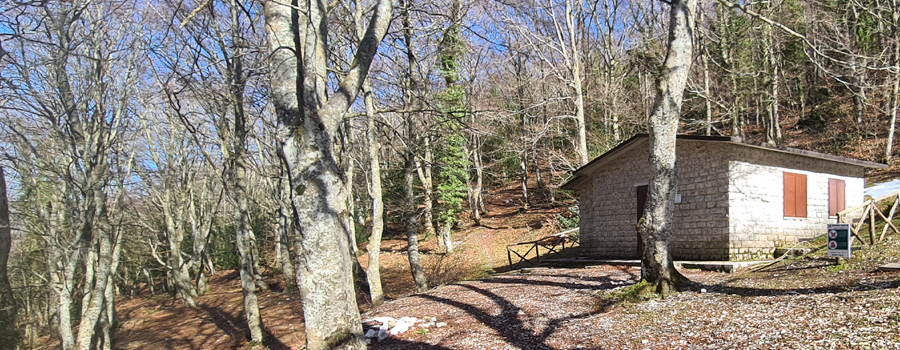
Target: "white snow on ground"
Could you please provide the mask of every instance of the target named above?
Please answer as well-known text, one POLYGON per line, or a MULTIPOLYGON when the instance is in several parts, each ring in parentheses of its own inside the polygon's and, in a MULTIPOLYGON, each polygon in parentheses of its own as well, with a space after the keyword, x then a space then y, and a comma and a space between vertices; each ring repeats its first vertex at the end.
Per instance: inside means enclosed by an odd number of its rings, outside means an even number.
POLYGON ((892 193, 900 190, 900 179, 895 179, 890 181, 877 184, 864 189, 864 194, 873 198, 878 198, 892 193))

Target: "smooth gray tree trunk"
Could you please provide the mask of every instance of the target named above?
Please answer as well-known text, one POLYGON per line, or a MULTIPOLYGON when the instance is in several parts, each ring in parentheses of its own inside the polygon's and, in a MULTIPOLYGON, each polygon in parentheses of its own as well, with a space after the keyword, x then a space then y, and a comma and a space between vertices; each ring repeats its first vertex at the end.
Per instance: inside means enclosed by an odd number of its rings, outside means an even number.
MULTIPOLYGON (((229 56, 231 63, 226 74, 229 90, 229 100, 233 121, 233 131, 219 130, 222 153, 226 161, 224 186, 237 212, 236 243, 240 257, 239 272, 243 297, 244 316, 247 322, 252 342, 260 343, 264 341, 264 327, 259 308, 257 289, 267 290, 268 286, 262 278, 259 266, 259 249, 251 223, 249 203, 249 183, 246 160, 247 116, 244 109, 244 90, 246 86, 246 74, 243 67, 243 55, 244 39, 240 23, 241 7, 236 1, 232 0, 229 4, 230 21, 231 51, 227 53, 227 48, 222 48, 224 55, 229 56)), ((222 122, 223 126, 229 124, 222 122)))
POLYGON ((423 188, 423 221, 425 238, 435 236, 436 232, 434 225, 434 186, 432 165, 433 163, 433 154, 431 144, 431 138, 428 134, 421 138, 423 142, 422 147, 424 161, 416 160, 416 170, 423 188))
POLYGON ((891 58, 893 71, 889 76, 891 80, 890 105, 889 110, 890 120, 885 149, 885 157, 888 164, 893 164, 893 149, 894 137, 898 114, 898 108, 900 108, 900 39, 897 38, 900 33, 900 1, 896 0, 890 0, 892 32, 894 39, 892 43, 892 56, 891 58))
POLYGON ((20 341, 19 331, 16 326, 17 306, 8 276, 8 263, 12 240, 7 191, 6 179, 3 167, 0 167, 0 349, 15 349, 20 341))
POLYGON ((372 228, 366 248, 369 260, 366 272, 369 286, 372 305, 377 306, 384 302, 384 296, 380 274, 380 251, 382 236, 384 229, 384 208, 380 161, 380 144, 377 139, 375 121, 375 107, 370 84, 367 79, 363 88, 366 108, 367 126, 366 134, 368 149, 370 173, 370 180, 368 193, 372 203, 372 228))
POLYGON ((645 210, 637 225, 644 247, 642 262, 641 278, 655 287, 657 292, 664 296, 676 292, 678 284, 683 278, 674 266, 669 248, 669 240, 673 231, 674 207, 677 182, 676 151, 676 139, 683 95, 691 63, 693 49, 692 34, 693 16, 698 0, 675 0, 671 3, 668 50, 661 74, 657 79, 657 93, 650 121, 650 155, 649 159, 652 176, 649 185, 645 210))
POLYGON ((392 2, 385 0, 378 1, 346 75, 337 84, 337 91, 325 98, 326 40, 328 33, 327 4, 322 2, 294 4, 269 0, 264 6, 270 65, 270 96, 276 111, 281 148, 290 174, 297 239, 296 245, 298 285, 303 306, 307 350, 334 349, 366 349, 352 278, 347 205, 348 187, 337 161, 333 145, 339 138, 338 129, 343 117, 359 93, 377 49, 391 22, 392 2))
POLYGON ((253 239, 250 223, 245 172, 243 166, 236 166, 233 182, 233 187, 230 191, 237 203, 238 217, 238 227, 236 231, 236 242, 240 258, 239 272, 243 297, 244 316, 247 320, 252 342, 262 342, 264 337, 263 331, 264 327, 261 317, 256 290, 260 283, 257 281, 254 266, 252 239, 253 239))
POLYGON ((414 176, 414 162, 411 158, 415 156, 410 152, 407 157, 404 175, 405 209, 406 229, 408 244, 407 254, 410 265, 410 270, 418 291, 422 292, 428 289, 428 284, 421 261, 418 245, 418 215, 415 203, 415 196, 413 184, 414 176))
POLYGON ((444 222, 441 227, 440 234, 440 238, 443 243, 444 251, 448 254, 453 252, 454 248, 454 243, 452 242, 452 238, 451 234, 453 223, 451 222, 444 222))
POLYGON ((290 190, 290 181, 287 175, 285 166, 283 168, 284 174, 279 176, 277 194, 279 199, 278 220, 278 235, 281 267, 285 287, 284 292, 289 293, 296 291, 295 271, 293 261, 290 250, 291 244, 291 234, 293 231, 292 223, 293 211, 290 202, 291 197, 290 190))

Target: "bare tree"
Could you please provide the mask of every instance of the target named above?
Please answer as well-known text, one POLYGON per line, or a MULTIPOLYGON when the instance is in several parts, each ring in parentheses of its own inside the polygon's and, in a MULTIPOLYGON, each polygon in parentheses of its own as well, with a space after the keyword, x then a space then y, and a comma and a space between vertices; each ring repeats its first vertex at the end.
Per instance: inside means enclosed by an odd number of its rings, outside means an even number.
MULTIPOLYGON (((427 235, 435 232, 432 223, 432 199, 433 195, 432 172, 433 157, 431 151, 431 136, 428 132, 423 135, 418 134, 422 105, 419 60, 416 55, 414 40, 414 30, 411 18, 414 5, 412 0, 406 0, 401 3, 400 18, 402 25, 402 37, 405 49, 407 68, 403 79, 408 87, 403 96, 405 104, 410 110, 406 118, 406 135, 404 151, 404 171, 403 180, 404 198, 403 207, 408 246, 407 253, 411 273, 418 290, 423 291, 427 289, 428 285, 422 264, 418 247, 418 226, 419 216, 415 198, 414 177, 418 175, 422 183, 424 195, 424 219, 427 235), (419 158, 420 147, 422 148, 423 156, 419 158)), ((443 246, 443 240, 438 242, 443 246)))
POLYGON ((520 33, 520 38, 526 42, 536 56, 550 67, 553 74, 569 88, 571 92, 569 98, 573 101, 574 113, 573 118, 576 123, 576 133, 575 150, 578 157, 578 164, 583 165, 589 161, 586 134, 584 92, 584 64, 582 54, 584 44, 584 22, 589 21, 580 1, 566 0, 562 3, 550 2, 530 2, 526 4, 518 4, 515 10, 517 14, 526 18, 509 18, 505 20, 507 25, 520 33))
POLYGON ((675 193, 677 184, 676 149, 676 138, 684 90, 691 65, 693 48, 693 15, 697 5, 697 0, 676 0, 671 3, 670 15, 668 49, 664 65, 657 80, 657 93, 651 118, 650 133, 650 155, 649 160, 653 176, 649 182, 648 197, 644 213, 637 225, 643 244, 643 248, 641 278, 649 283, 663 296, 675 292, 683 276, 675 269, 669 248, 669 242, 673 229, 675 193))
POLYGON ((120 183, 129 161, 122 149, 122 138, 132 111, 130 97, 134 95, 138 73, 138 41, 131 28, 137 24, 123 13, 136 10, 125 5, 79 1, 61 2, 50 1, 24 6, 17 17, 22 27, 16 27, 16 39, 8 42, 16 46, 16 56, 11 61, 11 73, 20 84, 12 87, 14 99, 7 105, 9 113, 3 123, 17 134, 16 151, 18 164, 33 166, 39 176, 31 181, 53 181, 42 185, 49 195, 43 207, 50 224, 42 237, 46 241, 50 259, 47 264, 51 288, 56 292, 61 343, 63 349, 111 348, 110 330, 116 325, 110 286, 118 263, 122 236, 112 220, 118 211, 112 182, 120 183), (75 335, 71 317, 75 298, 80 298, 81 312, 76 314, 78 326, 75 335))
POLYGON ((327 4, 322 2, 306 2, 298 6, 271 0, 265 3, 266 31, 269 44, 271 98, 276 110, 281 146, 290 172, 295 220, 299 232, 298 272, 303 278, 298 284, 303 305, 307 336, 307 349, 364 349, 365 345, 352 282, 350 248, 347 205, 348 188, 336 158, 334 143, 339 141, 338 128, 344 115, 356 98, 367 75, 378 45, 388 29, 391 20, 392 2, 383 0, 377 2, 366 31, 358 46, 352 63, 332 94, 326 97, 326 56, 329 22, 327 4))
POLYGON ((148 200, 158 212, 147 210, 137 213, 142 216, 141 224, 154 234, 149 237, 151 244, 150 253, 158 263, 166 269, 167 279, 172 288, 171 292, 179 294, 187 307, 196 307, 195 298, 207 290, 203 262, 207 257, 207 246, 212 228, 213 219, 216 215, 221 202, 222 192, 214 166, 195 145, 191 134, 171 109, 164 111, 158 119, 150 112, 155 103, 147 102, 148 113, 140 117, 148 159, 142 161, 143 166, 139 174, 146 189, 148 200), (189 238, 192 246, 189 255, 183 251, 184 238, 189 238), (157 245, 163 246, 165 254, 157 253, 157 245))

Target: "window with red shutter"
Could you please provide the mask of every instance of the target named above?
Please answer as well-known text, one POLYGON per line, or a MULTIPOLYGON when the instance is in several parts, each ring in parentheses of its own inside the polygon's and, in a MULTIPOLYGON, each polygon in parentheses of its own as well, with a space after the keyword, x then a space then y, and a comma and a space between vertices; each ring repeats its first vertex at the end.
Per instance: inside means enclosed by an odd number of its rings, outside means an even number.
POLYGON ((807 217, 807 186, 806 175, 784 172, 784 217, 807 217))
POLYGON ((829 193, 828 191, 829 199, 829 216, 836 216, 838 212, 842 211, 847 208, 845 208, 845 181, 837 179, 829 179, 829 193))

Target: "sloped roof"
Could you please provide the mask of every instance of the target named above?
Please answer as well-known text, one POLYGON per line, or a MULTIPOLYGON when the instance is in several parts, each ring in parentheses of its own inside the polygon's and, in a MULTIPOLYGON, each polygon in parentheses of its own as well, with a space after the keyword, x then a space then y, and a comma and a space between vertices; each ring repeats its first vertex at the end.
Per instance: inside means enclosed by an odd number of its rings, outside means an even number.
MULTIPOLYGON (((887 169, 888 165, 805 150, 771 145, 743 139, 736 136, 710 136, 678 135, 676 140, 686 140, 708 142, 717 142, 761 149, 773 152, 786 153, 869 168, 887 169)), ((567 182, 563 184, 560 188, 568 190, 576 189, 589 178, 590 174, 639 146, 647 144, 649 140, 649 134, 638 134, 625 141, 576 170, 567 182)))

